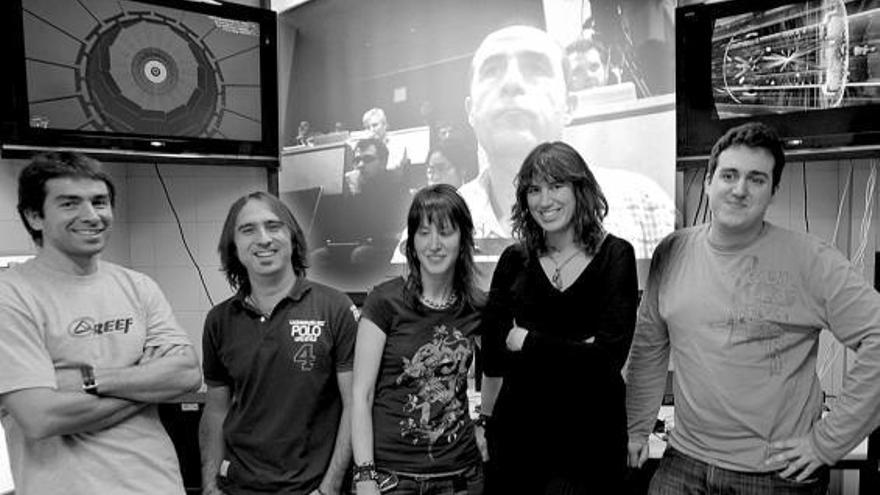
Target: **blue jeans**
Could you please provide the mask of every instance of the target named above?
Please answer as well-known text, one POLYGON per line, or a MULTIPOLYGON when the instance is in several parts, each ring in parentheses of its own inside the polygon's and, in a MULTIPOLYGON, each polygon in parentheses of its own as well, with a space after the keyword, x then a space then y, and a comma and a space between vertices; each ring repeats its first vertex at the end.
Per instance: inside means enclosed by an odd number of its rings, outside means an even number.
POLYGON ((740 472, 725 469, 694 459, 668 446, 651 481, 648 495, 826 495, 829 482, 829 470, 824 467, 817 470, 804 483, 780 477, 778 472, 760 473, 740 472))
POLYGON ((401 495, 483 495, 483 472, 481 463, 477 463, 465 469, 451 473, 429 474, 416 474, 396 472, 399 482, 396 488, 382 494, 401 495))

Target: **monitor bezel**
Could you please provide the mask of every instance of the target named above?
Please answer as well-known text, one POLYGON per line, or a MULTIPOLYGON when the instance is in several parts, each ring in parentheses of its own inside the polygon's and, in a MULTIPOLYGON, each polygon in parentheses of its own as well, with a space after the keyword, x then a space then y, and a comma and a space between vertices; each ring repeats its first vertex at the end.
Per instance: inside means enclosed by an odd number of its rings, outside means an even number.
POLYGON ((748 121, 760 121, 774 127, 785 141, 787 152, 805 158, 818 158, 875 155, 880 149, 880 105, 875 104, 779 114, 732 118, 722 120, 718 118, 712 93, 711 72, 711 44, 713 25, 717 19, 760 11, 767 11, 781 6, 807 3, 807 0, 733 0, 720 3, 708 3, 681 7, 676 10, 676 75, 677 157, 679 162, 704 159, 708 156, 715 141, 728 129, 748 121))
POLYGON ((74 149, 106 160, 250 165, 277 167, 279 159, 277 51, 277 15, 273 11, 235 4, 217 2, 212 3, 172 0, 133 0, 140 3, 229 19, 258 23, 260 30, 261 140, 218 139, 181 136, 130 134, 102 131, 84 131, 61 129, 35 128, 30 125, 23 25, 23 0, 4 0, 0 9, 0 27, 5 48, 0 56, 9 75, 0 81, 0 89, 7 100, 0 110, 0 141, 4 158, 22 158, 38 152, 62 149, 74 149))

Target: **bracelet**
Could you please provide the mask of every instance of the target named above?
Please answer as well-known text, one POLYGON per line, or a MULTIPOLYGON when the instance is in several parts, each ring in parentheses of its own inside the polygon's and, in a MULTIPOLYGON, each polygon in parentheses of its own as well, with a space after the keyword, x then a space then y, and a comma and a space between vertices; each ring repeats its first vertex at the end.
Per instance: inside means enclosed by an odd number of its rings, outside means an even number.
POLYGON ((378 473, 375 464, 372 462, 356 465, 353 468, 353 474, 352 481, 355 483, 366 481, 374 481, 378 482, 378 473))
POLYGON ((318 494, 319 495, 326 495, 326 493, 318 486, 315 490, 318 494))
POLYGON ((474 422, 475 426, 480 427, 485 429, 490 420, 491 420, 491 416, 484 414, 481 413, 478 417, 474 422))

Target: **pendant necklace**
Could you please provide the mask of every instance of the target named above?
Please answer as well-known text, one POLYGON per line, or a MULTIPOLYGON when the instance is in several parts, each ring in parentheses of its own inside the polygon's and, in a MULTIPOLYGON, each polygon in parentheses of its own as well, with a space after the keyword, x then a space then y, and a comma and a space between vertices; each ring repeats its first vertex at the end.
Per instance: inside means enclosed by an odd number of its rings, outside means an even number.
POLYGON ((561 270, 572 260, 579 254, 580 254, 580 250, 575 250, 575 252, 563 261, 560 263, 556 261, 556 259, 548 254, 548 258, 552 261, 555 266, 553 275, 551 279, 552 283, 557 289, 561 291, 563 290, 563 286, 561 274, 561 270))

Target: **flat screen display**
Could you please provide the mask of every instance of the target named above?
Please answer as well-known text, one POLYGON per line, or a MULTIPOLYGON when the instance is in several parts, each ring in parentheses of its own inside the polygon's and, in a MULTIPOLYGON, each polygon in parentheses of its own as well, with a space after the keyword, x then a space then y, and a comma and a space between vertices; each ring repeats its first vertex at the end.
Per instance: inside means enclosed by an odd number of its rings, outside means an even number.
POLYGON ((258 23, 236 20, 133 1, 89 0, 70 2, 51 0, 23 0, 23 28, 30 126, 43 128, 261 141, 260 27, 258 23))
POLYGON ((0 85, 4 100, 2 134, 3 151, 75 148, 103 159, 137 160, 137 156, 164 154, 167 161, 181 161, 206 155, 227 157, 229 161, 253 160, 278 164, 276 13, 242 5, 166 0, 6 0, 0 8, 0 34, 4 41, 3 63, 10 75, 0 85))
POLYGON ((880 144, 880 71, 880 6, 875 2, 852 0, 731 0, 690 5, 676 9, 676 100, 677 158, 679 163, 706 160, 715 141, 728 129, 749 121, 759 121, 774 127, 785 142, 787 154, 801 158, 834 159, 875 156, 880 144))
POLYGON ((528 152, 543 141, 563 141, 577 150, 593 172, 611 207, 603 226, 632 244, 641 268, 646 268, 657 243, 674 228, 675 167, 674 12, 667 2, 589 0, 573 2, 532 0, 370 0, 311 0, 279 14, 284 28, 295 32, 287 94, 279 191, 310 238, 309 277, 349 292, 360 292, 406 272, 406 217, 414 194, 425 185, 443 182, 457 187, 474 220, 477 261, 487 287, 500 253, 516 241, 509 219, 515 196, 513 180, 528 152), (377 150, 357 149, 357 142, 372 135, 385 144, 387 159, 377 150), (383 131, 366 130, 374 124, 383 131))
POLYGON ((722 17, 715 19, 712 34, 711 75, 714 102, 719 120, 770 114, 781 114, 876 104, 880 103, 880 7, 871 2, 831 0, 814 0, 775 8, 722 17))

